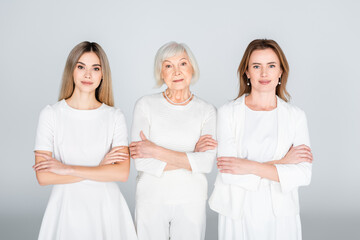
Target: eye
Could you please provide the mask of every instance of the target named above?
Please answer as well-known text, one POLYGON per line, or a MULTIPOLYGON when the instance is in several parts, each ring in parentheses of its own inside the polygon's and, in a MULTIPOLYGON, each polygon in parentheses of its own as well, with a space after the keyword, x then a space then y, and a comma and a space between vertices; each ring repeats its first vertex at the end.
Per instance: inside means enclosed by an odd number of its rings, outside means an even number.
POLYGON ((96 71, 100 71, 100 68, 99 67, 95 67, 94 70, 96 71))
POLYGON ((182 62, 181 65, 182 66, 186 66, 188 64, 186 62, 182 62))
POLYGON ((171 65, 165 65, 165 68, 171 68, 171 65))
POLYGON ((257 65, 254 65, 253 67, 254 69, 258 69, 261 68, 257 65))
POLYGON ((277 66, 273 64, 268 67, 272 68, 275 68, 277 66))
POLYGON ((79 69, 83 69, 85 68, 81 65, 78 65, 77 68, 79 69))

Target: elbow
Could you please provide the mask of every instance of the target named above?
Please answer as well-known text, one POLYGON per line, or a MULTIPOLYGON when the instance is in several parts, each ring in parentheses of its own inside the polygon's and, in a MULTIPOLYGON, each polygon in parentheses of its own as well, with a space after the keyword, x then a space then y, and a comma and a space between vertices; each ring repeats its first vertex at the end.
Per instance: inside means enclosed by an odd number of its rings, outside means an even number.
POLYGON ((126 182, 128 180, 129 174, 123 174, 119 176, 117 180, 118 181, 122 182, 126 182))
POLYGON ((36 175, 37 181, 40 186, 46 186, 51 184, 47 181, 46 180, 42 175, 43 174, 39 174, 37 173, 36 175))

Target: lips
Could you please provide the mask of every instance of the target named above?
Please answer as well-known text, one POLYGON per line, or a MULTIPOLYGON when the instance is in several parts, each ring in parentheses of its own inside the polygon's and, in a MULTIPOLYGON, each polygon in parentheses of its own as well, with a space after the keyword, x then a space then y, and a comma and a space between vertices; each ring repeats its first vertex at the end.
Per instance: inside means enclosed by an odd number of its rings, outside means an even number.
POLYGON ((84 85, 92 85, 93 83, 94 82, 86 81, 82 81, 80 82, 84 85))
POLYGON ((270 83, 272 81, 270 80, 260 80, 259 83, 263 85, 266 85, 270 83))
POLYGON ((178 80, 173 80, 173 82, 180 82, 184 80, 185 79, 176 79, 178 80))

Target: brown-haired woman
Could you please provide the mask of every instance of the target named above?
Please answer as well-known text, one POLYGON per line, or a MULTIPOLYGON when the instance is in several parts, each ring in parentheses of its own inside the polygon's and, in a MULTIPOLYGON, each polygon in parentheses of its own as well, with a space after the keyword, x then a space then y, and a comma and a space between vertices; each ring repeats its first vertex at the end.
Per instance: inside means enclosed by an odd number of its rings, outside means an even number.
POLYGON ((240 82, 240 90, 237 98, 221 107, 218 111, 218 126, 217 130, 218 144, 218 160, 217 165, 220 172, 217 178, 214 191, 209 201, 210 207, 219 214, 219 240, 226 240, 255 240, 301 240, 301 229, 299 213, 298 186, 309 185, 311 178, 312 156, 305 113, 298 108, 287 103, 289 95, 286 89, 289 68, 285 55, 277 43, 273 40, 259 39, 251 42, 248 46, 241 61, 238 71, 240 82))
POLYGON ((110 67, 105 52, 96 42, 82 42, 73 48, 68 57, 63 76, 59 102, 45 107, 41 112, 37 132, 35 148, 35 163, 34 167, 39 185, 54 185, 44 217, 38 239, 137 239, 131 216, 126 203, 115 181, 126 181, 129 173, 129 160, 127 130, 124 116, 120 109, 114 108, 112 91, 110 67))

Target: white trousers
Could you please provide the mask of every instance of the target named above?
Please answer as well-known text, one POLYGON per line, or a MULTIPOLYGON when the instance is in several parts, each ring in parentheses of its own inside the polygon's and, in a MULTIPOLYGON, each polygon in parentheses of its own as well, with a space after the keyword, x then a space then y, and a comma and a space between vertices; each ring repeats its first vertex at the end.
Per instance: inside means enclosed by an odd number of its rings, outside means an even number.
POLYGON ((137 231, 138 239, 143 240, 204 240, 205 236, 206 220, 206 201, 201 201, 201 202, 181 204, 157 204, 138 202, 137 201, 135 213, 135 222, 137 231))

